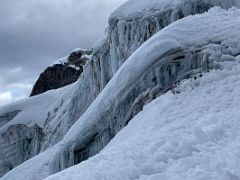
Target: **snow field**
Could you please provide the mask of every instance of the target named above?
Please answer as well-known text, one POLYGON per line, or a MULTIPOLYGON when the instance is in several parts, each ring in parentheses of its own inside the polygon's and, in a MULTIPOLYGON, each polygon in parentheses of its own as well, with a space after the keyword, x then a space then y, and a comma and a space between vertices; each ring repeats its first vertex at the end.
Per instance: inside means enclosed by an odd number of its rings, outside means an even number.
POLYGON ((155 100, 145 107, 143 111, 138 114, 107 146, 104 150, 97 155, 82 163, 46 179, 49 180, 66 180, 70 179, 109 180, 113 179, 118 180, 178 180, 238 180, 240 176, 240 154, 239 150, 240 146, 240 117, 239 113, 240 101, 240 59, 235 59, 234 61, 226 62, 223 70, 214 70, 209 73, 205 74, 201 78, 185 80, 177 87, 179 94, 174 94, 170 91, 155 100))

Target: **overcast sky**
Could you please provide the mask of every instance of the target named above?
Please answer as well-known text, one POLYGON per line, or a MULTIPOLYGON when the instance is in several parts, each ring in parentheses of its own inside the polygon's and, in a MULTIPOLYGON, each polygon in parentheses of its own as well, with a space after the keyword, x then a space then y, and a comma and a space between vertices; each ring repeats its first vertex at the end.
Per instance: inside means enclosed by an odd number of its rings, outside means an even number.
POLYGON ((107 26, 108 17, 110 13, 126 0, 9 0, 1 0, 0 3, 0 106, 23 98, 29 96, 33 84, 44 69, 56 59, 66 55, 72 50, 78 47, 87 48, 92 47, 95 41, 102 36, 107 26))

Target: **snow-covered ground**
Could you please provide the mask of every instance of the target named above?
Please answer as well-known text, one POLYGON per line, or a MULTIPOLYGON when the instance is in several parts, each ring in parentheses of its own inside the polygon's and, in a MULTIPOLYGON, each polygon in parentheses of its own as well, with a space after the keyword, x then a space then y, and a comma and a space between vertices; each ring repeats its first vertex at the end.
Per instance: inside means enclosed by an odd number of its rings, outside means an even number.
POLYGON ((94 157, 76 166, 62 172, 47 179, 48 180, 62 180, 77 179, 100 180, 168 180, 240 180, 240 117, 239 113, 240 101, 240 58, 233 61, 223 63, 224 70, 214 70, 196 79, 185 80, 175 89, 158 98, 145 107, 130 123, 127 127, 122 130, 108 145, 104 150, 94 157), (174 91, 179 92, 174 95, 174 91))

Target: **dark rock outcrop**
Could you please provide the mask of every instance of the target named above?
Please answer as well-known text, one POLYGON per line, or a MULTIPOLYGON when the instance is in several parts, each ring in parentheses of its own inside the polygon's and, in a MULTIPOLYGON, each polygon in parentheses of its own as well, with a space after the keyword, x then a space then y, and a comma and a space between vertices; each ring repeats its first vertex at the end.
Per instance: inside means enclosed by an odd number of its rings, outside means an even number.
POLYGON ((37 81, 34 86, 30 96, 32 96, 40 94, 52 89, 56 89, 70 84, 76 81, 79 77, 83 70, 82 71, 82 67, 78 69, 73 68, 66 65, 60 64, 56 64, 53 66, 49 67, 42 73, 37 81))
POLYGON ((76 50, 71 53, 70 54, 66 60, 68 61, 66 62, 60 62, 60 64, 56 64, 50 67, 49 67, 42 73, 37 81, 34 86, 30 96, 32 96, 40 94, 52 89, 57 89, 75 82, 79 77, 83 71, 83 67, 89 59, 89 57, 92 53, 92 50, 86 50, 78 49, 80 50, 76 50))

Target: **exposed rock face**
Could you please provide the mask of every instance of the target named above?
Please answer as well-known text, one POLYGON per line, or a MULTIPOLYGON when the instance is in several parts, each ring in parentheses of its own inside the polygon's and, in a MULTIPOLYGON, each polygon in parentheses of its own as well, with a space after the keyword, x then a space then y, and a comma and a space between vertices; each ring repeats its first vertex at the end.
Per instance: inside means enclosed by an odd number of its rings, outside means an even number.
POLYGON ((61 62, 61 64, 56 64, 47 68, 40 76, 34 86, 30 96, 41 94, 49 90, 56 89, 57 89, 75 82, 79 77, 83 71, 83 67, 89 59, 89 57, 92 53, 92 50, 84 50, 81 49, 73 51, 69 56, 68 55, 67 62, 61 62))
POLYGON ((32 96, 40 94, 52 89, 56 89, 70 84, 76 81, 79 77, 82 72, 82 68, 78 70, 78 69, 73 68, 66 65, 60 64, 56 64, 56 65, 49 67, 42 73, 37 81, 34 86, 30 96, 32 96))

